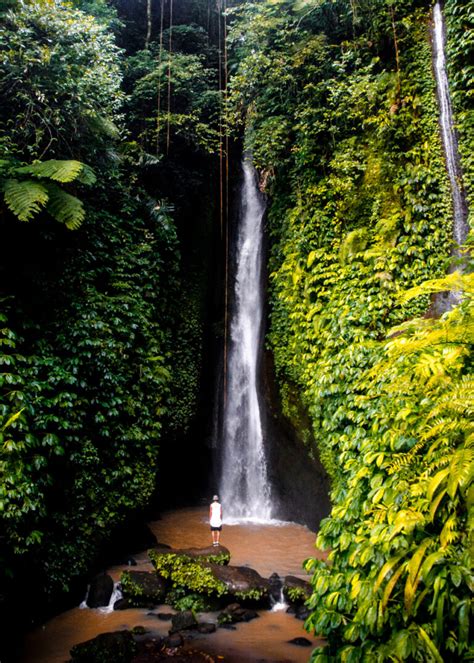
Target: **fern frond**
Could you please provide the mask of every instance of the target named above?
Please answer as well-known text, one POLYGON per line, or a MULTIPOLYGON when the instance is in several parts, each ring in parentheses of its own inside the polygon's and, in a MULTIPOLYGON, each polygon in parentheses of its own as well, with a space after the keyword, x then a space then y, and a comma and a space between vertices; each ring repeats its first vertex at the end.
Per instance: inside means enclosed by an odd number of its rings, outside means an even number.
POLYGON ((49 196, 49 201, 47 207, 47 211, 58 221, 65 224, 68 229, 74 230, 79 228, 85 217, 85 211, 82 203, 79 199, 72 195, 63 191, 57 186, 51 183, 47 185, 49 196))
POLYGON ((29 221, 33 216, 41 211, 47 203, 49 198, 49 194, 46 188, 40 183, 30 180, 21 181, 14 179, 7 179, 3 185, 4 200, 7 206, 14 215, 21 221, 29 221))
POLYGON ((449 291, 462 291, 468 293, 474 293, 474 274, 462 274, 459 270, 440 278, 426 281, 421 284, 410 289, 402 294, 399 301, 403 304, 418 296, 435 293, 449 291))
POLYGON ((20 167, 15 169, 15 173, 22 175, 30 175, 39 178, 46 178, 57 182, 64 183, 72 182, 77 179, 83 170, 84 164, 76 160, 49 160, 44 162, 38 161, 26 166, 20 167))

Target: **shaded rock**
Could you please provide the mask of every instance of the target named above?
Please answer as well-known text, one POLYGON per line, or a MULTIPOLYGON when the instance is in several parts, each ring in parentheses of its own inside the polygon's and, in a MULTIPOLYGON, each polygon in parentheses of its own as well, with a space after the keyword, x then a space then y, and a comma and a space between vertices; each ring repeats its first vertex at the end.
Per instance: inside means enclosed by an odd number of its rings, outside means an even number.
POLYGON ((166 581, 155 573, 151 573, 143 571, 125 571, 121 576, 121 582, 123 595, 129 602, 132 606, 152 606, 163 602, 166 594, 166 581))
POLYGON ((312 646, 312 644, 307 638, 301 637, 297 637, 290 640, 288 642, 289 644, 293 644, 298 646, 307 647, 312 646))
POLYGON ((137 625, 132 628, 132 634, 136 636, 140 636, 145 634, 148 632, 147 631, 144 626, 140 625, 137 625))
POLYGON ((108 661, 116 663, 130 663, 138 649, 130 631, 118 631, 100 634, 95 638, 80 644, 74 646, 71 650, 71 663, 104 663, 108 661))
POLYGON ((247 622, 260 616, 255 610, 244 608, 242 608, 239 604, 235 603, 226 607, 218 616, 218 622, 220 626, 242 622, 247 622))
POLYGON ((175 634, 170 634, 165 640, 164 642, 166 647, 173 648, 182 646, 184 642, 182 635, 178 633, 173 633, 175 634))
POLYGON ((197 628, 197 622, 191 609, 186 611, 180 612, 173 615, 171 619, 172 623, 172 627, 169 634, 179 631, 193 629, 197 628))
POLYGON ((209 634, 215 632, 217 627, 214 623, 199 623, 197 629, 199 633, 204 634, 209 634))
POLYGON ((306 606, 302 605, 301 606, 297 606, 295 612, 295 617, 300 620, 305 620, 309 617, 310 613, 310 611, 306 606))
POLYGON ((269 590, 270 588, 269 581, 263 578, 253 569, 242 566, 221 566, 209 564, 211 570, 214 577, 225 586, 227 593, 231 594, 241 600, 251 600, 260 602, 264 599, 268 599, 269 590))
POLYGON ((284 578, 283 585, 283 592, 286 599, 293 604, 301 604, 308 600, 311 595, 312 589, 310 583, 298 577, 289 575, 284 578))
POLYGON ((166 613, 162 612, 164 613, 159 613, 156 615, 159 620, 164 621, 170 621, 172 618, 174 613, 166 613))
POLYGON ((114 584, 113 579, 106 573, 95 576, 91 582, 91 583, 86 602, 89 608, 96 608, 108 605, 113 592, 114 584))
POLYGON ((120 598, 122 599, 119 599, 115 602, 113 607, 114 611, 117 610, 124 610, 133 607, 131 603, 126 599, 124 598, 120 598))
POLYGON ((268 579, 269 587, 269 595, 271 599, 275 602, 279 602, 281 597, 281 593, 283 582, 279 575, 277 573, 273 573, 268 579))

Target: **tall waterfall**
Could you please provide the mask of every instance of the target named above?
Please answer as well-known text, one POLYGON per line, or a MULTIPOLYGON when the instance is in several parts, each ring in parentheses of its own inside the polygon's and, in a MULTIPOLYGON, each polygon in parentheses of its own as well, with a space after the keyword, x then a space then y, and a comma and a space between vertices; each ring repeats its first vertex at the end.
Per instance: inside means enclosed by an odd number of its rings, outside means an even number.
POLYGON ((268 479, 257 385, 257 371, 262 340, 263 284, 262 279, 264 198, 257 186, 256 173, 251 163, 244 157, 243 166, 243 180, 240 193, 240 210, 236 252, 236 263, 230 327, 230 341, 227 370, 228 380, 223 426, 222 457, 220 492, 226 521, 243 520, 267 521, 271 519, 271 493, 268 479))
POLYGON ((440 4, 438 0, 433 8, 433 30, 434 66, 440 111, 440 124, 448 174, 450 182, 453 205, 453 233, 456 244, 455 255, 459 255, 458 247, 465 241, 469 229, 467 221, 467 207, 462 185, 462 171, 459 163, 458 148, 450 97, 446 65, 445 48, 445 29, 443 15, 440 4))

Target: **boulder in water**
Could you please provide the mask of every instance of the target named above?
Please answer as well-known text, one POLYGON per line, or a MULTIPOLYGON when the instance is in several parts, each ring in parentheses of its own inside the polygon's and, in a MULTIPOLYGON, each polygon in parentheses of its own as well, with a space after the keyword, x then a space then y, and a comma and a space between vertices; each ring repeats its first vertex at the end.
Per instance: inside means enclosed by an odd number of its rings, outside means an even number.
POLYGON ((312 645, 311 641, 306 638, 302 637, 296 637, 291 640, 288 641, 289 644, 297 645, 298 646, 308 647, 312 645))
POLYGON ((165 598, 167 588, 165 579, 156 574, 142 571, 124 571, 121 576, 121 583, 123 595, 130 605, 137 606, 151 606, 159 604, 163 602, 165 598))
POLYGON ((114 587, 113 579, 107 574, 103 573, 94 577, 91 583, 86 602, 89 608, 96 608, 106 606, 108 606, 114 587))
POLYGON ((289 575, 285 577, 283 584, 283 592, 286 599, 293 605, 300 605, 309 599, 312 591, 310 583, 302 579, 295 576, 289 575))
POLYGON ((283 584, 283 581, 277 573, 273 573, 268 579, 269 587, 269 594, 271 598, 274 602, 279 602, 281 597, 281 592, 283 584))
POLYGON ((135 655, 137 647, 131 632, 126 630, 114 632, 104 633, 99 635, 93 639, 73 646, 71 650, 71 663, 104 663, 108 661, 116 663, 130 663, 135 655))
POLYGON ((186 611, 180 612, 173 615, 171 620, 172 622, 172 627, 170 630, 170 634, 184 630, 188 630, 197 628, 197 622, 191 609, 186 611))
POLYGON ((233 624, 241 622, 248 622, 260 616, 255 610, 243 608, 238 603, 234 603, 227 606, 218 616, 218 622, 220 626, 225 627, 230 624, 233 624))
POLYGON ((226 589, 226 593, 231 595, 242 601, 245 600, 260 603, 268 600, 270 586, 269 581, 265 579, 256 571, 248 567, 240 566, 221 566, 210 564, 208 566, 211 570, 213 575, 226 589))
POLYGON ((208 562, 220 565, 227 565, 230 560, 230 552, 225 546, 210 546, 203 548, 172 549, 160 547, 149 550, 148 554, 155 568, 159 571, 163 564, 168 564, 171 557, 178 558, 188 558, 202 562, 208 562))

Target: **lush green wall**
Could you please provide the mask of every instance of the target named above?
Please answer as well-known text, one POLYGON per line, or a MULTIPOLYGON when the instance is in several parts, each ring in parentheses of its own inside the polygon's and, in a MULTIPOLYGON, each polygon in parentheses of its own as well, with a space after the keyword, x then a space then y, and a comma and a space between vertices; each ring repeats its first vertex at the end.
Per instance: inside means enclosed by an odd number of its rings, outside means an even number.
POLYGON ((160 447, 170 447, 188 453, 186 434, 197 414, 202 366, 203 337, 211 256, 214 192, 210 179, 218 164, 214 154, 218 106, 216 48, 200 24, 203 2, 181 7, 174 16, 173 63, 169 80, 168 33, 164 37, 160 64, 157 15, 148 49, 144 49, 145 4, 130 18, 102 0, 69 3, 17 1, 1 7, 0 46, 0 184, 6 200, 0 209, 1 256, 0 409, 0 522, 1 600, 9 612, 15 591, 26 582, 43 603, 70 587, 74 579, 87 573, 113 529, 145 508, 160 483, 160 447), (76 161, 88 164, 79 178, 63 174, 80 167, 76 161), (157 88, 163 91, 158 123, 157 88), (116 45, 117 41, 129 43, 127 54, 116 45), (37 170, 20 170, 35 161, 37 170), (168 110, 168 82, 173 108, 168 110))
MULTIPOLYGON (((308 628, 327 638, 328 648, 314 654, 314 660, 460 660, 467 655, 468 625, 467 497, 469 461, 470 358, 472 308, 470 296, 444 321, 433 319, 438 300, 430 300, 429 291, 449 289, 449 281, 416 290, 417 296, 401 297, 404 290, 447 274, 452 243, 451 200, 440 140, 430 41, 430 3, 426 2, 251 2, 240 9, 232 32, 238 73, 231 79, 235 116, 248 126, 247 141, 270 195, 269 227, 273 243, 270 260, 271 326, 268 341, 273 351, 287 415, 295 417, 295 393, 307 408, 322 459, 332 478, 332 515, 321 525, 318 544, 331 550, 328 564, 309 562, 314 587, 308 628), (387 346, 386 339, 390 335, 401 336, 387 346)), ((461 138, 467 182, 472 174, 472 132, 469 111, 473 101, 464 95, 469 70, 457 70, 468 56, 468 3, 451 3, 451 30, 464 33, 450 42, 462 121, 461 138)))

